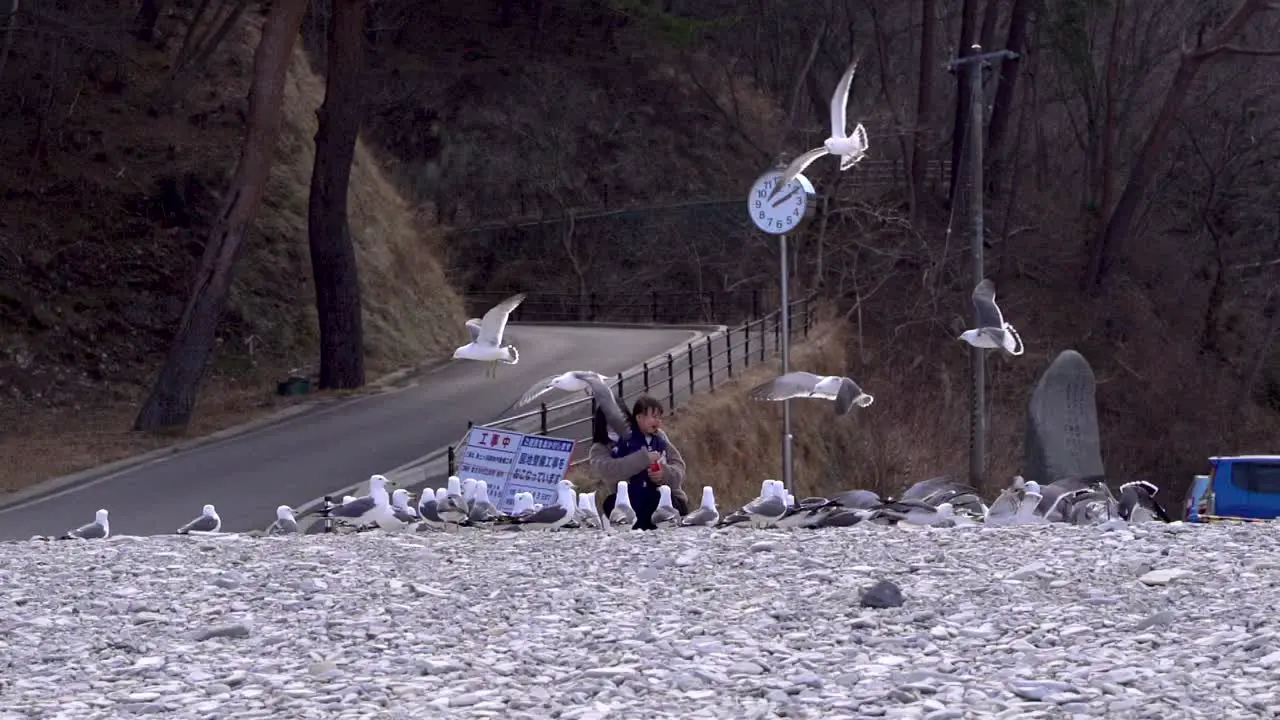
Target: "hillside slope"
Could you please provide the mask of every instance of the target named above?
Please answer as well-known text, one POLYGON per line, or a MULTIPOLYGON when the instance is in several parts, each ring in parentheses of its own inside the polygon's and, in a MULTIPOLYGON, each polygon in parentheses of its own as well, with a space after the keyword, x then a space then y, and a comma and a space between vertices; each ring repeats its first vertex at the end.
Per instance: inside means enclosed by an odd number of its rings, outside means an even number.
MULTIPOLYGON (((217 50, 206 79, 196 82, 180 109, 169 115, 149 112, 183 27, 170 18, 157 29, 170 43, 126 46, 116 63, 83 49, 69 60, 55 48, 17 43, 11 68, 30 75, 7 89, 6 106, 22 110, 4 115, 0 181, 6 209, 0 227, 0 466, 6 470, 0 484, 14 486, 165 442, 124 432, 171 340, 212 213, 239 151, 248 83, 261 17, 254 16, 217 50), (42 89, 48 105, 32 107, 33 89, 42 89)), ((190 433, 202 433, 275 407, 274 384, 289 368, 313 366, 317 339, 306 232, 306 216, 317 109, 323 98, 323 83, 299 47, 289 71, 284 122, 267 193, 240 264, 213 362, 190 433)), ((350 213, 365 296, 366 344, 372 373, 429 360, 458 339, 462 304, 441 270, 439 236, 420 224, 367 145, 360 144, 353 170, 350 213)))

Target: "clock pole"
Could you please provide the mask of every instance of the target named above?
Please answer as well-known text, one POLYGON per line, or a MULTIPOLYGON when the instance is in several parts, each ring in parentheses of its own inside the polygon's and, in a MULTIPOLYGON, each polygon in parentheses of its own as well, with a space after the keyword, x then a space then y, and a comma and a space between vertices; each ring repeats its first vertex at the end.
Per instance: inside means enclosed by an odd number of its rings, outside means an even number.
MULTIPOLYGON (((786 234, 780 234, 779 239, 780 261, 780 284, 781 306, 780 312, 781 334, 781 373, 786 374, 791 370, 789 361, 791 338, 789 292, 789 258, 788 239, 786 234)), ((783 401, 783 442, 782 449, 783 471, 783 482, 788 492, 794 494, 792 470, 792 443, 790 398, 783 401)))

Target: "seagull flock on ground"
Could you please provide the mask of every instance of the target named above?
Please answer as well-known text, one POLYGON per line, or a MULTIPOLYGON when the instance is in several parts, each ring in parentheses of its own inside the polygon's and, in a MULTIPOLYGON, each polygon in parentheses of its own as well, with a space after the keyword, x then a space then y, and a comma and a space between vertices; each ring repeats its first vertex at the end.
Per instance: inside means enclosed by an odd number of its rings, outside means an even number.
MULTIPOLYGON (((1058 523, 1114 529, 1135 522, 1172 521, 1155 497, 1159 488, 1146 481, 1127 482, 1114 493, 1102 477, 1060 479, 1042 487, 1017 475, 989 506, 975 488, 948 476, 919 481, 895 498, 860 489, 838 492, 829 497, 795 498, 778 480, 764 479, 759 496, 727 515, 720 514, 712 486, 703 486, 700 506, 682 517, 673 503, 669 486, 660 486, 660 500, 650 519, 657 528, 698 527, 725 528, 737 525, 755 528, 804 529, 853 526, 858 524, 951 527, 1036 525, 1058 523)), ((410 491, 400 488, 388 495, 389 480, 380 474, 369 478, 370 491, 364 496, 346 498, 321 514, 325 522, 359 531, 378 529, 394 532, 456 531, 461 528, 491 528, 517 531, 584 528, 606 531, 633 529, 639 519, 629 499, 627 481, 618 482, 615 507, 606 516, 599 508, 595 491, 579 494, 570 480, 559 480, 555 503, 536 503, 531 492, 515 492, 511 512, 501 512, 491 499, 486 481, 449 476, 446 487, 422 489, 415 505, 410 491)), ((200 516, 176 531, 180 534, 217 534, 222 523, 212 505, 205 505, 200 516)), ((65 534, 62 539, 105 539, 111 535, 106 510, 99 510, 93 522, 65 534)), ((280 506, 267 535, 299 534, 299 525, 289 506, 280 506)))

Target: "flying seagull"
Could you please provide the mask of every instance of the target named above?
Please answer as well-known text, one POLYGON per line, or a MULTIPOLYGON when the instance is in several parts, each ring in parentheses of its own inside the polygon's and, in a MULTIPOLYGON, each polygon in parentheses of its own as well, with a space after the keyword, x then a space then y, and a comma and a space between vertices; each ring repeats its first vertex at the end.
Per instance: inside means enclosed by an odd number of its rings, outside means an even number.
POLYGON ((846 171, 864 158, 869 145, 866 130, 862 124, 857 124, 850 133, 847 129, 847 103, 852 80, 858 63, 856 58, 848 67, 838 84, 832 97, 830 105, 831 123, 831 136, 825 140, 823 146, 808 151, 793 159, 772 191, 770 199, 775 196, 789 183, 817 159, 827 154, 840 156, 840 171, 846 171))
POLYGON ((506 364, 517 364, 520 356, 514 345, 502 345, 503 335, 510 315, 527 296, 523 292, 502 301, 485 313, 482 319, 473 318, 466 321, 466 325, 471 334, 471 342, 456 349, 453 355, 454 359, 486 361, 490 363, 485 377, 496 377, 496 369, 499 362, 506 364))
POLYGON ((989 279, 984 278, 975 288, 971 296, 972 302, 978 314, 979 327, 965 331, 958 338, 975 347, 989 349, 1001 349, 1013 357, 1023 354, 1024 347, 1019 335, 1012 325, 1005 321, 1001 312, 995 301, 995 284, 989 279))
POLYGON ((812 398, 836 401, 836 415, 847 415, 854 406, 863 407, 870 406, 874 400, 873 396, 865 393, 855 381, 847 377, 835 376, 822 376, 807 372, 798 371, 787 373, 753 388, 749 392, 749 397, 756 400, 780 401, 795 398, 812 398))
POLYGON ((598 399, 603 396, 609 394, 609 385, 617 381, 600 374, 590 371, 572 370, 560 374, 544 378, 533 384, 527 392, 518 401, 517 406, 526 405, 541 396, 556 389, 571 392, 583 392, 588 396, 594 396, 598 399))

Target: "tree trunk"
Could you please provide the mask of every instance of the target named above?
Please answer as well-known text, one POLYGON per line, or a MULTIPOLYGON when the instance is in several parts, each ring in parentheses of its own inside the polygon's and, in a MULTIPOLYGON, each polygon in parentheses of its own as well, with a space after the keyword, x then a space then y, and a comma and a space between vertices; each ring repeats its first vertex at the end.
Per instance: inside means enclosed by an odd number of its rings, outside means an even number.
POLYGON ((1268 7, 1268 0, 1242 0, 1232 14, 1212 35, 1207 42, 1190 51, 1183 51, 1176 73, 1164 96, 1160 109, 1148 132, 1141 149, 1131 166, 1128 178, 1114 208, 1101 231, 1095 238, 1090 249, 1088 266, 1082 284, 1082 288, 1097 294, 1120 255, 1135 216, 1187 94, 1204 62, 1214 56, 1229 50, 1228 44, 1243 28, 1254 14, 1268 7))
POLYGON ((1116 122, 1116 89, 1118 82, 1119 48, 1119 32, 1122 25, 1124 8, 1123 0, 1116 0, 1107 54, 1107 62, 1104 90, 1104 118, 1102 124, 1100 175, 1101 198, 1100 205, 1100 215, 1105 221, 1108 217, 1114 202, 1116 169, 1115 148, 1117 131, 1116 122))
POLYGON ((932 80, 936 71, 934 30, 936 26, 937 0, 921 0, 921 20, 919 70, 915 119, 910 160, 910 185, 914 190, 912 196, 911 215, 913 222, 918 219, 920 199, 925 180, 928 157, 926 150, 927 139, 925 129, 931 125, 933 87, 932 80))
POLYGON ((151 42, 154 37, 154 30, 161 12, 161 6, 162 0, 142 0, 133 22, 132 34, 139 42, 151 42))
POLYGON ((309 197, 308 234, 316 297, 316 306, 320 335, 320 389, 361 387, 365 380, 361 298, 356 257, 349 228, 348 199, 350 175, 363 113, 361 80, 364 57, 365 0, 332 0, 326 76, 326 95, 319 113, 319 125, 315 140, 316 152, 309 197))
POLYGON ((1027 43, 1027 27, 1031 6, 1030 0, 1014 0, 1010 16, 1005 48, 1019 55, 1019 60, 1002 60, 987 136, 987 157, 991 159, 990 167, 985 174, 992 189, 998 193, 1001 183, 1006 149, 1003 147, 1004 139, 1011 122, 1016 86, 1023 56, 1027 43))
POLYGON ((270 9, 254 59, 254 74, 249 96, 249 108, 244 142, 227 198, 211 229, 190 297, 182 316, 173 344, 152 390, 135 419, 134 430, 149 431, 185 427, 190 419, 204 370, 213 349, 217 326, 224 309, 234 269, 248 231, 264 193, 282 114, 281 102, 286 73, 307 4, 306 0, 276 0, 270 9))
MULTIPOLYGON (((975 89, 970 88, 970 73, 966 67, 955 67, 954 72, 957 84, 957 108, 954 118, 951 153, 951 176, 948 197, 954 204, 958 177, 962 167, 962 160, 966 146, 968 111, 970 100, 970 95, 975 89)), ((971 45, 978 41, 976 37, 978 8, 978 0, 963 0, 961 24, 957 49, 957 56, 963 57, 973 54, 971 45)), ((980 193, 981 187, 974 190, 980 193)))

